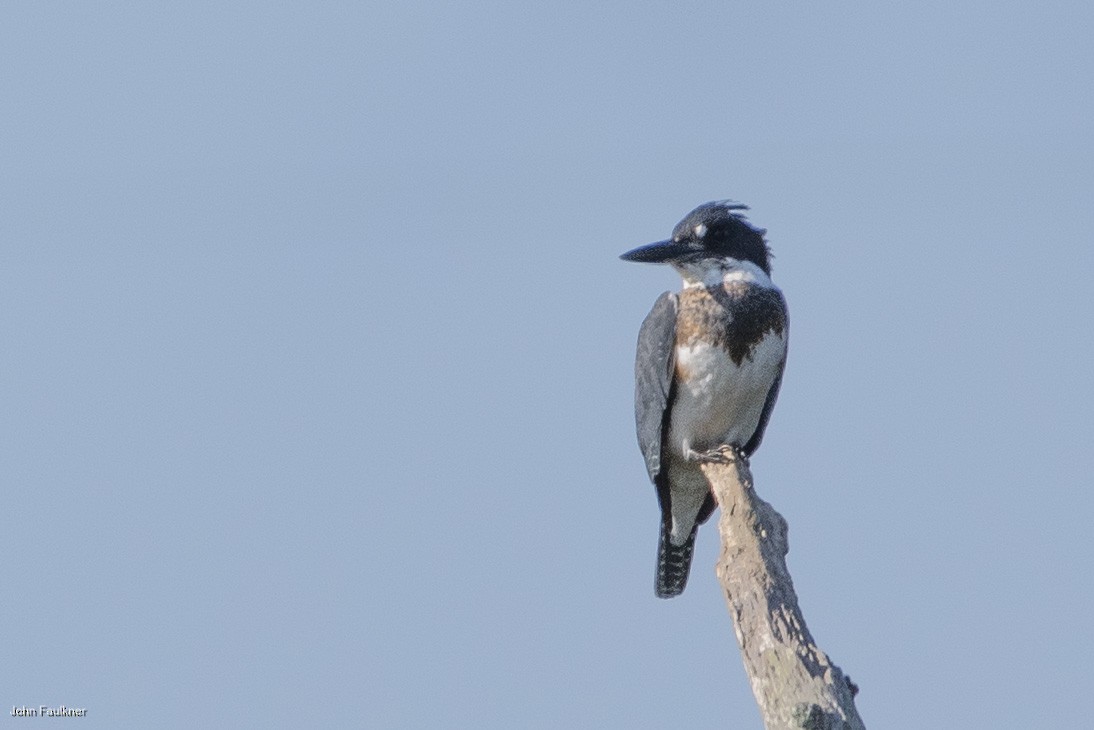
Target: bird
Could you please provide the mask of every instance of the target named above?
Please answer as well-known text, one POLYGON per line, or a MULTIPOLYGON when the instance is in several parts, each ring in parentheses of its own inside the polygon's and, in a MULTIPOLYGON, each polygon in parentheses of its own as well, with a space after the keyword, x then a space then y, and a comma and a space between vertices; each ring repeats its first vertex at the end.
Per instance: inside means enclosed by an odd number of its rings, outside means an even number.
POLYGON ((700 466, 705 462, 748 461, 759 446, 779 393, 788 351, 789 318, 785 295, 771 280, 771 251, 765 239, 766 229, 754 227, 745 216, 748 206, 728 199, 704 203, 687 214, 673 229, 670 239, 632 249, 619 257, 626 261, 670 264, 682 277, 681 292, 661 294, 640 327, 635 365, 635 419, 639 445, 662 512, 655 578, 655 596, 668 599, 682 593, 687 583, 698 527, 709 519, 717 504, 700 466))

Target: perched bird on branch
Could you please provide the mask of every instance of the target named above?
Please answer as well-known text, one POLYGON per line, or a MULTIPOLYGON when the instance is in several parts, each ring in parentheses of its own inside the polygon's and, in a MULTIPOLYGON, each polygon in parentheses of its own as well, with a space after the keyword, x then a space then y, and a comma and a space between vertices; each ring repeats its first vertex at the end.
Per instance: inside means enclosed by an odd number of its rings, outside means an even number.
POLYGON ((671 264, 684 279, 680 293, 665 292, 658 298, 642 325, 637 344, 635 404, 638 440, 662 510, 655 588, 657 597, 668 598, 681 594, 687 582, 698 526, 708 519, 717 505, 699 465, 704 462, 750 457, 759 446, 778 394, 787 354, 788 314, 784 296, 771 280, 770 251, 764 239, 765 230, 753 227, 742 214, 748 207, 728 200, 701 204, 674 227, 671 239, 633 249, 621 256, 623 260, 671 264))

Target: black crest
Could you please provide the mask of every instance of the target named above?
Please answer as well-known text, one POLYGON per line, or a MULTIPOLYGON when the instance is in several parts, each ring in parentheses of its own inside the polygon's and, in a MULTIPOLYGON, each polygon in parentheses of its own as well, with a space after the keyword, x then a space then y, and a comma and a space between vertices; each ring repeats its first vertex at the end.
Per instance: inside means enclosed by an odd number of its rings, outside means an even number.
POLYGON ((766 273, 770 274, 770 259, 772 255, 764 239, 767 230, 751 226, 743 212, 749 210, 747 205, 726 200, 709 202, 697 207, 675 226, 672 235, 673 240, 679 242, 688 241, 699 243, 712 256, 726 256, 755 263, 766 273))

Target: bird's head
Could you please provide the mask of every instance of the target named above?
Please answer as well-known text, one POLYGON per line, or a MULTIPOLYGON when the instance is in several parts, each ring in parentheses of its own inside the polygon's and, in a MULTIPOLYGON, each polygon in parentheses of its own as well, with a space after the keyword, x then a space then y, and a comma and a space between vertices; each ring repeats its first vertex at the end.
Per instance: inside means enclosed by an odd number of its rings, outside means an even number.
POLYGON ((694 209, 674 227, 671 239, 642 246, 622 254, 620 258, 629 261, 671 264, 687 278, 709 269, 750 262, 769 275, 771 253, 764 239, 765 230, 753 227, 745 218, 742 211, 749 210, 746 205, 726 200, 706 203, 694 209))

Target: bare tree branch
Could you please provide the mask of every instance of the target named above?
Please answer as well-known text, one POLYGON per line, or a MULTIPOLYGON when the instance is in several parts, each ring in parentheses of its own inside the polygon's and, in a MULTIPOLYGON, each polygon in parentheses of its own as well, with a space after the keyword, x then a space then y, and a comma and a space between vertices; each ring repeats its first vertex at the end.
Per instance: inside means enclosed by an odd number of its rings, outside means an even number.
POLYGON ((717 569, 751 685, 767 730, 805 729, 810 730, 866 730, 853 702, 858 687, 815 645, 802 616, 785 561, 788 550, 786 521, 771 505, 756 496, 747 462, 727 448, 724 452, 732 462, 703 464, 702 468, 722 509, 719 524, 723 547, 717 569))

